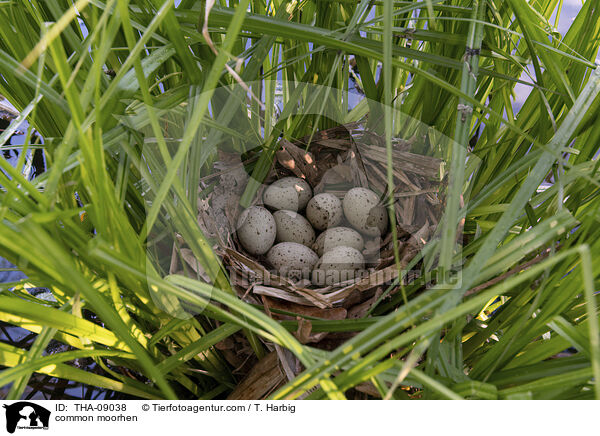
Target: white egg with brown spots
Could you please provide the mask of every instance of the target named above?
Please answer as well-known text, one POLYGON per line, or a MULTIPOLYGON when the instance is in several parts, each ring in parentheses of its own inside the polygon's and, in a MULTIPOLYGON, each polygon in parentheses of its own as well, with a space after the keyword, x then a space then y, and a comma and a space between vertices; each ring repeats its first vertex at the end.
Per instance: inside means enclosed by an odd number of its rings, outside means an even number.
POLYGON ((318 286, 331 285, 360 277, 364 270, 364 257, 359 251, 352 247, 338 246, 324 253, 315 266, 312 275, 312 283, 318 286))
POLYGON ((368 189, 360 187, 356 187, 348 191, 343 200, 343 211, 348 221, 355 229, 364 234, 371 236, 383 235, 388 225, 388 214, 386 209, 380 202, 379 196, 374 192, 368 189))
POLYGON ((361 251, 364 247, 364 240, 361 234, 355 230, 347 227, 334 227, 326 230, 318 236, 313 246, 313 250, 320 256, 334 248, 340 246, 352 247, 359 251, 361 251))
POLYGON ((312 270, 319 259, 317 255, 309 248, 301 244, 293 242, 283 242, 277 244, 271 248, 267 254, 267 260, 274 268, 280 276, 294 280, 309 279, 312 270))
POLYGON ((274 210, 289 210, 297 212, 304 209, 312 196, 312 189, 306 181, 300 178, 294 177, 284 177, 274 182, 266 188, 263 197, 263 201, 266 206, 274 210))
POLYGON ((320 230, 324 230, 328 228, 337 226, 341 221, 343 217, 342 202, 334 195, 330 193, 322 193, 314 196, 308 203, 306 210, 306 216, 315 229, 320 230))
POLYGON ((276 242, 295 242, 306 246, 311 247, 315 240, 315 231, 307 220, 301 215, 295 212, 288 210, 279 210, 273 213, 276 224, 276 242))
POLYGON ((266 208, 259 206, 253 206, 244 210, 239 217, 237 225, 237 234, 239 242, 247 252, 253 255, 261 255, 266 253, 272 247, 276 237, 276 223, 274 217, 266 208))

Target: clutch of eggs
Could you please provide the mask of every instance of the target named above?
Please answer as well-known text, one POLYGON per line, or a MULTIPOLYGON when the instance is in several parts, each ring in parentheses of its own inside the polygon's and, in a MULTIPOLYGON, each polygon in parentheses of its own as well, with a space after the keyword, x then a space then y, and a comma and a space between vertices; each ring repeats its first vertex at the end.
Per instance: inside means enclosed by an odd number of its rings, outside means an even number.
POLYGON ((364 272, 364 259, 361 251, 364 247, 364 237, 382 236, 388 227, 388 211, 376 193, 366 188, 358 187, 350 189, 342 200, 330 193, 321 193, 313 196, 312 188, 304 179, 293 177, 285 177, 274 182, 264 190, 262 206, 252 206, 242 212, 237 225, 237 237, 242 247, 250 254, 256 256, 266 255, 266 260, 280 275, 293 280, 310 279, 317 286, 330 285, 360 277, 364 272), (345 218, 349 226, 341 226, 345 218))

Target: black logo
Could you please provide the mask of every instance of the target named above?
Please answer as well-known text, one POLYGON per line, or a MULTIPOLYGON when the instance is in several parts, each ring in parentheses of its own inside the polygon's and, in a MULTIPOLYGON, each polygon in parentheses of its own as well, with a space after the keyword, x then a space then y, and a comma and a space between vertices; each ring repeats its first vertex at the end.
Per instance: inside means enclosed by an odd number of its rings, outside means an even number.
POLYGON ((51 412, 43 407, 31 402, 22 401, 8 405, 2 405, 6 410, 6 428, 9 433, 14 433, 17 428, 22 429, 48 429, 50 416, 51 412))

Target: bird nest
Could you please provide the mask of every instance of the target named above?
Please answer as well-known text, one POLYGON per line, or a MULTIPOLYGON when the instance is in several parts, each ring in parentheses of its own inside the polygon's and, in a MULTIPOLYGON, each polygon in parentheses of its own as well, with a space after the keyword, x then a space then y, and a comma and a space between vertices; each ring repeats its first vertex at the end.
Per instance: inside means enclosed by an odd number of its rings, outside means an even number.
MULTIPOLYGON (((244 250, 237 239, 235 231, 237 220, 242 210, 239 201, 250 180, 246 167, 259 156, 248 156, 244 162, 239 155, 221 153, 214 166, 215 173, 201 180, 198 221, 205 234, 215 242, 213 247, 228 271, 232 287, 244 301, 264 306, 268 314, 279 319, 291 319, 281 313, 290 312, 304 316, 331 319, 359 318, 365 315, 371 306, 384 293, 392 296, 399 288, 399 269, 394 256, 392 234, 388 227, 388 233, 366 243, 363 253, 368 260, 366 272, 358 278, 324 287, 318 287, 306 280, 294 281, 278 275, 270 266, 264 256, 252 256, 244 250)), ((265 187, 278 178, 292 176, 303 178, 311 185, 315 194, 326 191, 342 197, 351 187, 366 187, 378 193, 387 193, 387 155, 384 138, 364 129, 360 124, 350 124, 318 132, 312 136, 292 141, 281 139, 272 168, 255 196, 255 204, 260 204, 265 187)), ((414 137, 407 140, 394 139, 392 149, 394 188, 394 197, 400 262, 402 269, 412 260, 436 229, 441 210, 443 162, 439 159, 415 153, 416 144, 425 138, 414 137)), ((183 258, 196 273, 202 273, 190 250, 182 249, 183 258)), ((300 339, 304 342, 318 342, 321 336, 309 333, 300 339)))

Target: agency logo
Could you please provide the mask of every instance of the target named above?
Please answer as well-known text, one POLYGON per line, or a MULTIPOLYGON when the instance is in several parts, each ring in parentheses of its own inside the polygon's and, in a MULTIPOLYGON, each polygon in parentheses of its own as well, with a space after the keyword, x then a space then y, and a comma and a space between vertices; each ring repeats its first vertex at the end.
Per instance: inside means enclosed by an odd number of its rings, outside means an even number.
POLYGON ((4 405, 6 418, 6 431, 11 434, 17 429, 35 430, 36 429, 48 429, 51 412, 45 408, 34 403, 23 401, 21 402, 17 402, 10 405, 4 405))

